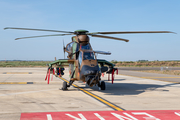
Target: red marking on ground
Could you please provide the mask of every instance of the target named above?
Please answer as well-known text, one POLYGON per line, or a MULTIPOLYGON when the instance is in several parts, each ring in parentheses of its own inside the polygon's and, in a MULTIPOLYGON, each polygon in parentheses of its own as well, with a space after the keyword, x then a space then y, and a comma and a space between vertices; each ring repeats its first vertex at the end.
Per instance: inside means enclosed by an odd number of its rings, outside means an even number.
POLYGON ((22 113, 21 116, 20 120, 180 120, 180 110, 147 110, 149 111, 141 110, 143 111, 137 110, 139 111, 87 111, 69 112, 52 112, 26 113, 22 113))

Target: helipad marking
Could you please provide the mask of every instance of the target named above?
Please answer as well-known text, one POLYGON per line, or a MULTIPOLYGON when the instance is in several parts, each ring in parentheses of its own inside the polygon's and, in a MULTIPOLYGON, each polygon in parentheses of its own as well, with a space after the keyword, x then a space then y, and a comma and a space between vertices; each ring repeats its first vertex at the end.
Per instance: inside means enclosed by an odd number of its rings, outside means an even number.
POLYGON ((47 120, 52 120, 52 118, 51 114, 47 114, 47 120))
POLYGON ((178 113, 179 112, 175 112, 176 115, 180 116, 180 112, 178 113))
MULTIPOLYGON (((119 111, 123 111, 126 110, 122 108, 104 99, 88 91, 83 89, 84 88, 81 88, 78 86, 74 84, 72 84, 72 85, 80 90, 85 93, 89 95, 97 100, 110 107, 115 110, 119 111)), ((70 82, 65 79, 61 77, 58 77, 61 79, 69 83, 70 82)))
POLYGON ((180 110, 136 110, 132 111, 133 110, 129 111, 77 111, 71 112, 73 111, 59 112, 48 112, 30 113, 22 113, 21 116, 20 120, 180 120, 180 115, 179 117, 180 110))

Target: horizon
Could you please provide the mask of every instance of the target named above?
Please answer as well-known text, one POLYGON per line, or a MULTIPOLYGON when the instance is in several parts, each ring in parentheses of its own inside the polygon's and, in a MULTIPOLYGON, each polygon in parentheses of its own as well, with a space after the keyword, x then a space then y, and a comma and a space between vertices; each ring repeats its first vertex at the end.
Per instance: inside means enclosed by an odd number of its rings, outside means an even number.
MULTIPOLYGON (((129 61, 123 61, 111 60, 111 62, 152 62, 149 60, 143 60, 129 61)), ((1 61, 6 61, 4 62, 9 61, 55 61, 53 60, 0 60, 1 61)), ((180 60, 151 60, 154 61, 160 61, 158 62, 163 61, 180 61, 180 60)))

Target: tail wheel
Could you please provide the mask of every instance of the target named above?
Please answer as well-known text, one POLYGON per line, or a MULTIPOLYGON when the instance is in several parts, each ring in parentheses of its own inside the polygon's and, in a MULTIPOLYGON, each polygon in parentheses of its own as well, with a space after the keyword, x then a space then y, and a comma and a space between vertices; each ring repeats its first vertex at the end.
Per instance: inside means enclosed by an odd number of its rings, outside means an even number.
POLYGON ((67 82, 64 81, 63 84, 62 90, 67 90, 67 82))
POLYGON ((105 83, 106 82, 102 81, 100 86, 101 88, 101 90, 105 90, 106 88, 105 83))

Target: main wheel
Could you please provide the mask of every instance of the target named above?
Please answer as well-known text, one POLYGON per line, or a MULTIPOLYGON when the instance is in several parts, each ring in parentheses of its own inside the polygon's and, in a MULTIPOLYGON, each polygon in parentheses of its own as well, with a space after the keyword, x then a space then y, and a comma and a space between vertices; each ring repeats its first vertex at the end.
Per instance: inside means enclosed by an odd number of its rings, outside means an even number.
POLYGON ((62 90, 67 90, 67 82, 64 81, 63 84, 62 90))
POLYGON ((105 90, 106 88, 105 83, 106 82, 102 81, 100 86, 101 88, 101 90, 105 90))

